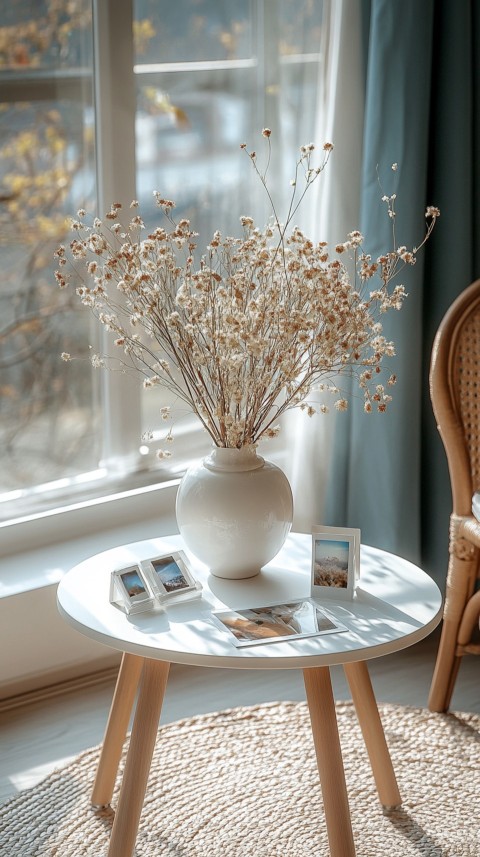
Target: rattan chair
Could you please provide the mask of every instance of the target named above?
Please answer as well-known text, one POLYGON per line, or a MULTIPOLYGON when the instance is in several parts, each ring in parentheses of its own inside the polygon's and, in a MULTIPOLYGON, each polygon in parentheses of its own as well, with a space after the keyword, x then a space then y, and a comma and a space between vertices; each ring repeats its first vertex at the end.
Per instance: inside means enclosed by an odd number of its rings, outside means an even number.
POLYGON ((440 712, 448 709, 461 659, 465 654, 480 654, 480 645, 474 641, 478 627, 480 612, 480 591, 474 591, 480 575, 480 522, 472 511, 472 501, 475 494, 474 508, 478 510, 480 486, 480 279, 459 295, 446 314, 438 330, 433 347, 430 377, 430 392, 434 412, 447 455, 452 491, 452 512, 450 520, 449 560, 442 632, 428 703, 430 710, 440 712))

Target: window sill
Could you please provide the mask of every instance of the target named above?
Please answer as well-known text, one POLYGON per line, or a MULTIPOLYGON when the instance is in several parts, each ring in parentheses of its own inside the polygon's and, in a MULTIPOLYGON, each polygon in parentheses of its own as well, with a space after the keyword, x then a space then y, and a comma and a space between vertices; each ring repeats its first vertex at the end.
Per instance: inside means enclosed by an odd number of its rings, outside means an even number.
POLYGON ((174 510, 178 479, 169 482, 128 491, 15 520, 0 525, 0 598, 57 583, 68 569, 93 553, 127 542, 164 535, 177 530, 174 510))

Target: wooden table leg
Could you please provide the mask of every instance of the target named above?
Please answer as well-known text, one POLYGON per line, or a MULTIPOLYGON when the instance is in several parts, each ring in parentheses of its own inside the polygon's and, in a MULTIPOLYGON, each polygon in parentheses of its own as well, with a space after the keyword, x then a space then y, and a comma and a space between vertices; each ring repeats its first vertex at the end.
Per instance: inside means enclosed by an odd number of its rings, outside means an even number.
POLYGON ((395 809, 401 805, 401 798, 377 705, 366 662, 344 663, 344 669, 350 689, 372 768, 380 801, 386 809, 395 809))
POLYGON ((107 724, 91 799, 92 806, 96 808, 107 807, 111 801, 120 759, 137 690, 144 659, 137 656, 125 653, 122 659, 107 724))
POLYGON ((308 705, 322 791, 326 822, 331 857, 355 857, 355 851, 340 743, 337 724, 334 700, 329 671, 328 667, 306 669, 303 671, 308 705))
POLYGON ((169 663, 145 658, 135 716, 120 794, 111 836, 108 857, 132 857, 147 784, 169 670, 169 663))

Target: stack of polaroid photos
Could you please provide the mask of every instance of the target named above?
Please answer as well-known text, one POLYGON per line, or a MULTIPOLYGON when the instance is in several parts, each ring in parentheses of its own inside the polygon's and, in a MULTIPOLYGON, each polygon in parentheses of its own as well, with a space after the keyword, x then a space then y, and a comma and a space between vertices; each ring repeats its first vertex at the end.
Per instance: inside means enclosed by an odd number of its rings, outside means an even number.
POLYGON ((110 598, 111 603, 117 604, 129 614, 150 610, 159 605, 164 606, 201 595, 201 585, 193 576, 189 568, 185 554, 180 551, 170 554, 165 554, 144 560, 126 567, 114 570, 111 575, 110 598))

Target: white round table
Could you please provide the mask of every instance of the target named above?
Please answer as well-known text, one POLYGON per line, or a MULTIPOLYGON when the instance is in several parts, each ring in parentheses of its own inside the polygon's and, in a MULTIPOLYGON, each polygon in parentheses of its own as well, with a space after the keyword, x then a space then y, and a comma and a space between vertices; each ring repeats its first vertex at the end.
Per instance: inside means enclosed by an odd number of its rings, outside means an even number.
POLYGON ((291 533, 279 555, 254 578, 232 581, 213 577, 184 547, 180 535, 134 543, 103 552, 77 565, 60 581, 57 606, 68 623, 84 634, 124 653, 108 722, 91 803, 102 807, 110 803, 130 716, 139 687, 134 723, 110 845, 109 857, 131 857, 134 848, 170 663, 222 668, 275 669, 297 668, 303 671, 322 790, 331 857, 354 857, 355 853, 329 668, 332 664, 343 664, 366 744, 381 803, 386 807, 399 806, 401 800, 368 672, 366 661, 407 647, 427 636, 441 620, 441 593, 432 579, 412 563, 378 549, 362 547, 359 585, 353 600, 325 600, 324 604, 330 614, 348 629, 343 632, 239 648, 233 645, 228 633, 212 623, 212 611, 224 608, 239 609, 289 602, 310 596, 312 536, 291 533), (148 612, 127 615, 109 600, 111 571, 180 548, 186 552, 194 575, 202 584, 202 597, 148 612))

